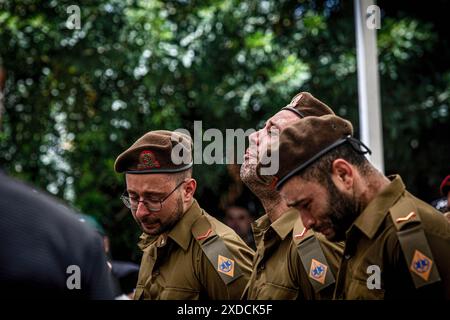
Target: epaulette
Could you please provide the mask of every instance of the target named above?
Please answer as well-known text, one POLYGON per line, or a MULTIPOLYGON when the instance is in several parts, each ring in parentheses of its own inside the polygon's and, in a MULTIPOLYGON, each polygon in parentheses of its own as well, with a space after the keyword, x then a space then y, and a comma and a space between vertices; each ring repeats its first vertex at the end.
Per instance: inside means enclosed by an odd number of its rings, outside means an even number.
POLYGON ((417 209, 412 202, 407 199, 400 199, 390 210, 390 214, 396 229, 401 248, 405 257, 407 265, 416 288, 419 288, 437 282, 441 280, 436 266, 434 262, 433 256, 425 235, 417 209))
POLYGON ((206 256, 225 284, 228 285, 243 275, 235 259, 225 244, 222 238, 218 235, 216 233, 212 225, 208 220, 206 216, 203 215, 195 221, 192 227, 192 233, 195 239, 199 244, 206 256))
POLYGON ((313 231, 305 229, 299 217, 294 226, 293 233, 293 240, 297 248, 298 253, 310 282, 316 293, 327 287, 335 282, 335 278, 318 240, 313 231))

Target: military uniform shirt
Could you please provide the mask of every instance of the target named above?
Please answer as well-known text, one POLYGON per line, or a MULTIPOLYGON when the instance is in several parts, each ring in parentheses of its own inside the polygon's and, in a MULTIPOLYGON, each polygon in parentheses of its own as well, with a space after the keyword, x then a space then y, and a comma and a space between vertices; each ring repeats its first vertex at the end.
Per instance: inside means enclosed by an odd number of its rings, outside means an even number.
POLYGON ((372 200, 348 230, 345 250, 338 276, 336 287, 335 298, 340 299, 376 299, 443 298, 450 299, 450 225, 442 215, 429 205, 416 198, 406 191, 400 176, 391 176, 391 183, 372 200), (409 240, 406 244, 411 247, 413 253, 405 257, 397 232, 398 223, 405 224, 406 231, 419 224, 423 229, 432 257, 414 247, 420 245, 409 240), (381 282, 377 289, 375 278, 368 279, 379 266, 381 282), (402 217, 393 221, 390 212, 400 207, 402 217), (441 280, 430 284, 426 284, 438 279, 429 272, 438 271, 441 280), (423 286, 416 288, 413 280, 422 282, 423 286))
POLYGON ((143 234, 139 246, 143 251, 143 255, 134 299, 150 299, 154 300, 163 299, 175 300, 182 299, 240 299, 251 272, 251 263, 254 253, 234 231, 202 210, 196 200, 192 205, 169 233, 154 237, 143 234), (213 256, 214 266, 202 248, 203 245, 208 246, 209 253, 213 256))
MULTIPOLYGON (((293 239, 294 233, 300 233, 304 228, 297 210, 291 208, 271 224, 267 215, 262 216, 253 224, 254 236, 257 246, 257 250, 254 261, 252 275, 242 298, 252 300, 266 299, 281 300, 310 299, 331 299, 334 289, 334 283, 317 294, 312 286, 309 276, 301 262, 297 247, 293 239)), ((320 245, 331 268, 327 270, 335 275, 342 255, 343 245, 329 242, 323 236, 315 234, 319 238, 320 245)))

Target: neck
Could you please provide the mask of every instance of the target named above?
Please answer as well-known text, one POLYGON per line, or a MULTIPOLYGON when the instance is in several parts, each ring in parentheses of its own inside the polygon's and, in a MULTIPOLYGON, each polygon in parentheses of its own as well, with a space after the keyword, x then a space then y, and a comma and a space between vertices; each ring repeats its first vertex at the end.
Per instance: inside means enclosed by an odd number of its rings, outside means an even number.
POLYGON ((369 174, 366 179, 365 183, 362 188, 361 196, 360 197, 363 208, 367 207, 368 204, 385 188, 390 184, 390 180, 388 178, 378 171, 374 171, 374 172, 369 174))
POLYGON ((283 215, 289 208, 279 194, 277 194, 276 197, 271 197, 270 199, 266 198, 260 198, 262 204, 264 208, 265 212, 268 216, 272 224, 274 222, 283 215))

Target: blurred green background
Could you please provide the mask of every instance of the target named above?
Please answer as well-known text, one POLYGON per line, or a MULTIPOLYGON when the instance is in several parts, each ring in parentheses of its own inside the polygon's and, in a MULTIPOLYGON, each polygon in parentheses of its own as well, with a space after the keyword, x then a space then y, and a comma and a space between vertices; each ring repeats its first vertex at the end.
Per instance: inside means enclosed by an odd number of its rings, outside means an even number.
MULTIPOLYGON (((308 91, 334 108, 338 114, 350 119, 358 130, 356 55, 353 1, 274 1, 201 0, 159 1, 104 0, 84 1, 0 0, 0 65, 6 78, 3 119, 0 134, 0 165, 10 174, 32 183, 66 201, 75 208, 100 220, 111 237, 114 258, 138 260, 137 238, 139 233, 131 216, 118 198, 125 188, 124 176, 113 173, 115 157, 146 131, 157 129, 193 128, 193 120, 203 120, 203 128, 256 128, 300 91, 308 91), (66 29, 67 7, 74 4, 81 8, 81 30, 66 29)), ((447 15, 450 11, 450 1, 386 1, 377 2, 382 12, 381 28, 378 32, 379 62, 386 173, 400 173, 411 192, 427 201, 437 198, 440 180, 450 172, 450 123, 449 106, 450 84, 450 47, 447 15)), ((232 181, 224 165, 199 165, 193 170, 200 186, 196 197, 211 214, 220 216, 219 202, 231 189, 232 181)))

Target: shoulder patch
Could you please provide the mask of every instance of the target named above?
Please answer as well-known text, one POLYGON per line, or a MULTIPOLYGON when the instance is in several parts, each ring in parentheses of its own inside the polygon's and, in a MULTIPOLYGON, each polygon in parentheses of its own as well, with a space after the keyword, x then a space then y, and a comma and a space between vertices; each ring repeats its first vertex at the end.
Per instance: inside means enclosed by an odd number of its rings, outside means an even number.
POLYGON ((217 269, 220 272, 232 277, 234 276, 234 268, 235 264, 234 260, 227 257, 225 257, 219 254, 218 256, 217 269))
POLYGON ((440 281, 440 276, 436 266, 433 262, 434 261, 432 253, 427 241, 424 231, 420 224, 413 227, 397 232, 399 242, 413 281, 416 288, 418 288, 440 281))
POLYGON ((334 276, 328 266, 328 263, 318 240, 313 231, 305 228, 300 218, 295 223, 292 235, 294 244, 296 245, 299 256, 307 275, 308 275, 310 282, 316 293, 327 287, 335 282, 334 276))
POLYGON ((222 238, 216 234, 211 224, 204 215, 195 221, 195 222, 192 228, 192 232, 197 242, 199 243, 202 250, 205 254, 211 264, 218 273, 223 282, 227 285, 242 276, 242 273, 235 259, 225 244, 222 238))
POLYGON ((335 283, 335 279, 328 265, 328 262, 324 254, 321 246, 318 239, 314 235, 310 236, 305 240, 300 242, 297 246, 297 250, 305 270, 308 275, 311 284, 316 292, 318 292, 332 284, 335 283))
POLYGON ((235 280, 242 276, 242 273, 232 254, 226 246, 222 238, 216 235, 208 241, 202 243, 201 247, 206 256, 225 284, 227 285, 231 283, 235 280))
POLYGON ((433 261, 428 257, 422 253, 418 250, 416 250, 413 257, 410 268, 410 270, 426 281, 428 281, 431 269, 432 269, 433 261))
POLYGON ((440 281, 440 276, 436 266, 433 262, 433 256, 421 224, 420 217, 414 204, 410 199, 400 198, 398 202, 390 209, 390 214, 396 229, 401 249, 406 260, 406 263, 409 268, 410 273, 415 286, 417 288, 440 281))
POLYGON ((326 276, 328 269, 327 265, 324 264, 314 259, 311 260, 311 265, 309 275, 310 278, 322 284, 322 285, 325 284, 326 276))

